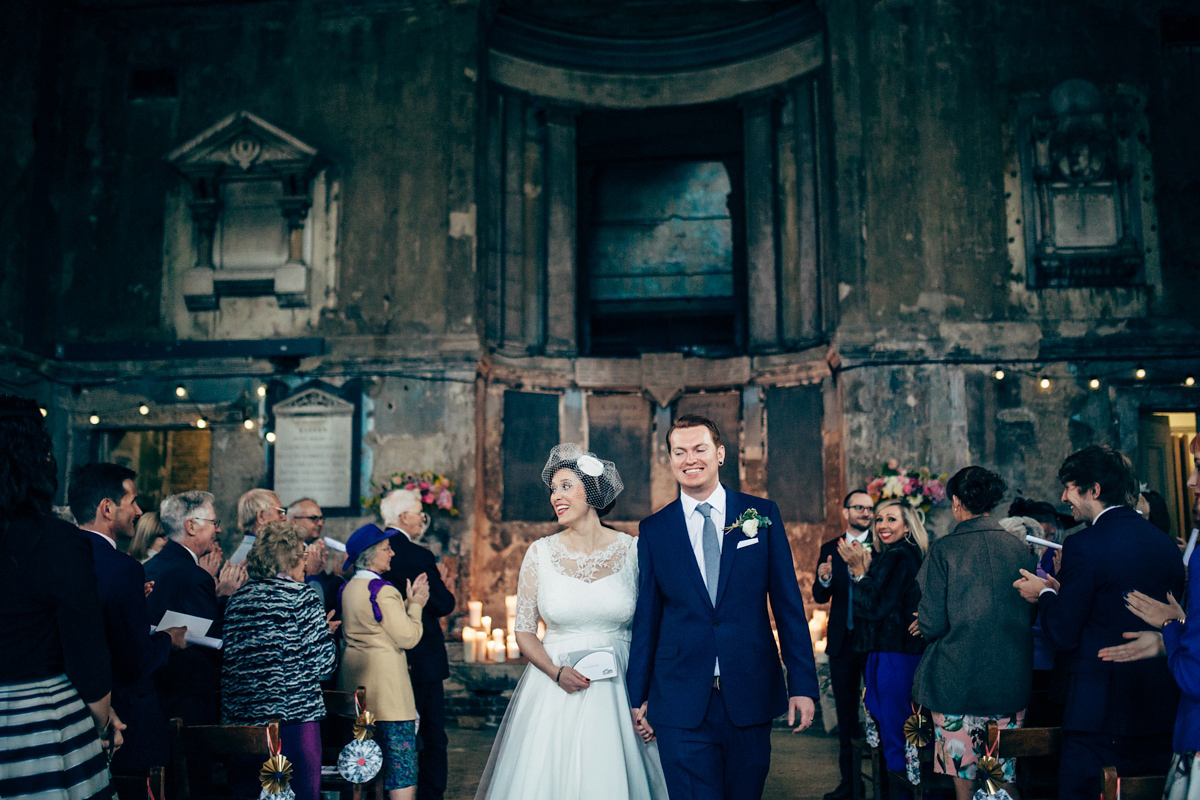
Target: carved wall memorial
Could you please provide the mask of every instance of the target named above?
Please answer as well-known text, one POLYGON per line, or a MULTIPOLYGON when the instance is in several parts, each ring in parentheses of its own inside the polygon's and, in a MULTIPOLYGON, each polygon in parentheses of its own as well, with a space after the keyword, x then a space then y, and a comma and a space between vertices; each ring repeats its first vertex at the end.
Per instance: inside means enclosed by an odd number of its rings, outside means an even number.
POLYGON ((357 494, 355 462, 355 404, 315 388, 310 388, 274 406, 275 436, 273 466, 274 490, 283 502, 288 503, 304 497, 313 498, 328 513, 331 509, 357 506, 357 494))

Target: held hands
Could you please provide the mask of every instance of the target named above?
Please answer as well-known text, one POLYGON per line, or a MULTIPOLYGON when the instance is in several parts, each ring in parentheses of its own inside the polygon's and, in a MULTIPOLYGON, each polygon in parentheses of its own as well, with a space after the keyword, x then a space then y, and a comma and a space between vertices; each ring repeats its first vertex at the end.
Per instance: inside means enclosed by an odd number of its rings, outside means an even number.
POLYGON ((1049 576, 1042 578, 1022 568, 1020 572, 1022 577, 1014 581, 1013 585, 1024 599, 1032 604, 1036 604, 1043 589, 1049 588, 1057 592, 1061 586, 1055 578, 1049 576))
POLYGON ((407 580, 405 595, 410 603, 414 603, 423 608, 428 601, 429 597, 429 589, 428 578, 424 573, 420 573, 415 580, 407 580))
POLYGON ((334 620, 333 618, 336 613, 336 609, 331 609, 326 616, 326 620, 331 636, 335 633, 342 624, 342 620, 334 620))
POLYGON ((838 552, 847 565, 851 575, 865 575, 870 563, 870 554, 856 541, 849 543, 843 539, 838 542, 838 552))
POLYGON ((1141 660, 1165 655, 1166 652, 1162 634, 1155 631, 1124 632, 1123 637, 1130 640, 1126 644, 1104 648, 1098 651, 1098 656, 1102 661, 1119 662, 1127 662, 1141 660))
POLYGON ((829 582, 832 578, 832 556, 828 556, 826 560, 818 565, 817 572, 818 579, 824 582, 829 582))
POLYGON ((815 705, 812 698, 800 696, 794 696, 788 698, 788 714, 787 721, 789 727, 796 725, 792 730, 793 733, 798 733, 806 729, 812 724, 815 712, 815 705), (797 712, 799 716, 799 723, 797 724, 797 712))
POLYGON ((648 743, 655 740, 656 735, 647 718, 647 711, 648 705, 645 701, 640 707, 635 707, 631 709, 635 730, 644 742, 648 743))
POLYGON ((1133 591, 1126 595, 1126 606, 1133 613, 1154 627, 1161 629, 1168 621, 1184 619, 1184 611, 1171 593, 1167 594, 1167 603, 1160 602, 1138 591, 1133 591))
POLYGON ((216 586, 216 595, 221 596, 230 596, 245 584, 248 579, 245 563, 235 564, 227 562, 221 569, 217 577, 216 586))

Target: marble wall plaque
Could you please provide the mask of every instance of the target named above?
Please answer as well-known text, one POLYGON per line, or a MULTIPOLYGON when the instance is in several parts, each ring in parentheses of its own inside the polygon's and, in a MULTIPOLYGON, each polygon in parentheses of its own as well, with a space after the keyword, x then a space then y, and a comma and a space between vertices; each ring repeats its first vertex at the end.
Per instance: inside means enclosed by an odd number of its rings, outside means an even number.
POLYGON ((274 447, 274 490, 284 504, 305 497, 313 498, 322 508, 347 506, 353 498, 353 404, 318 389, 309 389, 274 406, 276 441, 274 447))

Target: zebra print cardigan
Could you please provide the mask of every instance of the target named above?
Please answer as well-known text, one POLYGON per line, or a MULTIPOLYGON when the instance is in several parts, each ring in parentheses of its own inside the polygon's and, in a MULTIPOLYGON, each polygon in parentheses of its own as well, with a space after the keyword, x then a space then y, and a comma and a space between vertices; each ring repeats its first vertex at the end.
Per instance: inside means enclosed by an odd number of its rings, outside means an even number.
POLYGON ((222 724, 264 725, 275 718, 285 723, 315 721, 326 716, 319 678, 332 672, 336 662, 336 647, 328 627, 322 602, 311 586, 287 579, 274 579, 248 582, 229 599, 224 618, 222 693, 222 724))

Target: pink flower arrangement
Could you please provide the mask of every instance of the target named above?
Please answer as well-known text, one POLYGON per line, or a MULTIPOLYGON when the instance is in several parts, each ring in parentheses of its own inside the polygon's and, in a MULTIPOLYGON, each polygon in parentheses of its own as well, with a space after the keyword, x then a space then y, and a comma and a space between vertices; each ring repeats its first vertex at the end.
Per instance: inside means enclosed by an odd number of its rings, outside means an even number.
POLYGON ((379 485, 372 483, 373 492, 372 497, 363 499, 363 505, 376 512, 384 494, 394 489, 404 489, 420 492, 423 510, 431 515, 455 517, 459 515, 459 511, 454 507, 455 483, 447 477, 427 470, 419 472, 394 473, 388 480, 379 485))
POLYGON ((866 491, 876 503, 888 499, 904 499, 912 508, 918 508, 927 513, 933 506, 942 504, 946 501, 945 475, 935 475, 927 465, 917 468, 902 468, 896 459, 892 459, 880 467, 879 475, 871 477, 867 482, 866 491))

